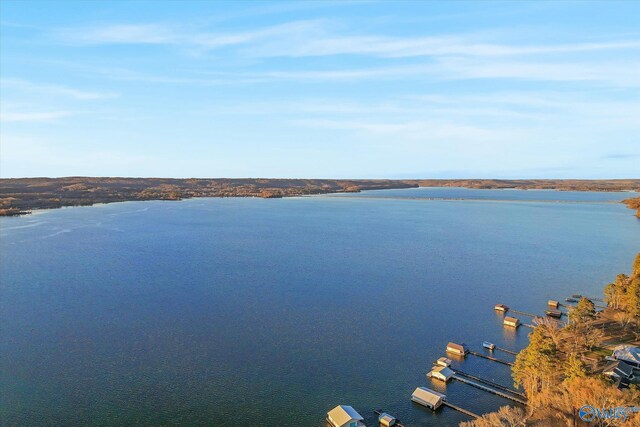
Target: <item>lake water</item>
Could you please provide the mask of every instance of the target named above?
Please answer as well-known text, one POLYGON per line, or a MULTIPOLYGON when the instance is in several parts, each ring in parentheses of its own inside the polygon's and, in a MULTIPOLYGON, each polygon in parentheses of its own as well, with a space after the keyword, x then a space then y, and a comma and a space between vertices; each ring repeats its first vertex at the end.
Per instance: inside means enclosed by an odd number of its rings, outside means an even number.
MULTIPOLYGON (((464 342, 479 352, 484 339, 514 351, 526 345, 529 329, 505 330, 492 307, 499 302, 520 310, 541 313, 548 299, 563 299, 573 293, 596 295, 620 272, 628 272, 635 253, 640 249, 640 222, 631 210, 616 202, 630 193, 578 193, 572 192, 425 188, 279 199, 195 199, 178 202, 133 202, 45 211, 22 217, 0 219, 1 340, 0 383, 0 425, 144 425, 289 426, 323 426, 326 412, 337 404, 351 404, 374 426, 372 408, 384 408, 411 426, 456 425, 467 417, 446 407, 434 413, 409 401, 414 387, 421 385, 446 391, 424 376, 434 360, 443 355, 447 341, 464 342), (431 198, 464 198, 472 200, 435 200, 431 198)), ((481 414, 510 402, 455 381, 445 386, 449 401, 481 414)), ((454 362, 458 368, 511 386, 509 367, 468 355, 467 360, 454 362)), ((512 361, 510 354, 496 352, 496 356, 512 361)))

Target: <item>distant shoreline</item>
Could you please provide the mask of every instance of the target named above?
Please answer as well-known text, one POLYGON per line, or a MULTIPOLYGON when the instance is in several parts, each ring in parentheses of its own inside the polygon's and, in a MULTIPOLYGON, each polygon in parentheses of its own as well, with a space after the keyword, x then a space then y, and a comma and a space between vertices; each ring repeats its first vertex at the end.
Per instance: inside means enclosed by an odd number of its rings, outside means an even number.
MULTIPOLYGON (((49 209, 129 201, 160 200, 178 200, 202 197, 247 197, 276 198, 338 193, 352 193, 366 190, 399 189, 426 187, 457 187, 475 189, 554 190, 561 191, 630 192, 640 192, 640 179, 600 180, 510 180, 476 179, 413 180, 297 179, 197 179, 90 177, 67 177, 63 178, 18 178, 0 179, 0 216, 14 216, 27 214, 34 210, 49 209)), ((640 217, 640 198, 631 198, 622 202, 632 209, 637 209, 640 217)))

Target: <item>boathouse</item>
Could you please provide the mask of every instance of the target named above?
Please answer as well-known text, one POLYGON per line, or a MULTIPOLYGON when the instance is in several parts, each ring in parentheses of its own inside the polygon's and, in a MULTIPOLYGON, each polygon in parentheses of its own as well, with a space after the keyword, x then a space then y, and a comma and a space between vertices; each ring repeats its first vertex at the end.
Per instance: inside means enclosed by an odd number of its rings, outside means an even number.
POLYGON ((450 367, 452 363, 452 360, 448 358, 444 357, 440 357, 435 363, 437 365, 446 367, 450 367))
POLYGON ((517 328, 520 324, 520 320, 514 317, 506 316, 504 319, 504 326, 515 327, 517 328))
POLYGON ((559 301, 553 300, 549 300, 548 302, 548 306, 555 308, 558 308, 559 306, 559 301))
POLYGON ((339 405, 334 408, 328 412, 327 416, 327 420, 332 427, 365 427, 362 416, 350 406, 346 405, 339 405))
POLYGON ((502 312, 504 313, 508 311, 509 307, 503 304, 497 304, 494 306, 494 310, 497 311, 502 312))
POLYGON ((449 367, 441 366, 436 366, 427 374, 427 378, 428 377, 434 378, 442 381, 446 383, 453 377, 454 373, 449 367))
POLYGON ((411 397, 411 400, 417 403, 433 410, 438 409, 446 398, 446 396, 425 387, 417 387, 414 391, 411 397))
POLYGON ((555 309, 547 309, 546 311, 545 309, 545 314, 548 316, 556 318, 561 318, 563 314, 563 312, 559 310, 555 309))
POLYGON ((378 419, 379 420, 379 424, 386 427, 390 427, 396 425, 396 418, 387 413, 382 412, 384 413, 381 413, 378 419))
POLYGON ((468 350, 463 342, 463 344, 458 344, 450 342, 449 341, 446 348, 446 352, 459 355, 464 357, 468 352, 468 350))

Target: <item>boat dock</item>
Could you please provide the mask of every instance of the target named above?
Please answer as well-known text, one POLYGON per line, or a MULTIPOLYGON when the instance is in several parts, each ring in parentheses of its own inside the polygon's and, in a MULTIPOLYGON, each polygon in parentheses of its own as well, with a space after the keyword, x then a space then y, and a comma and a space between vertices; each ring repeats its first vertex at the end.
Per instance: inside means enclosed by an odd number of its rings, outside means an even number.
POLYGON ((453 376, 454 379, 479 389, 516 402, 527 406, 527 402, 521 398, 506 393, 484 385, 460 375, 457 374, 453 376))
POLYGON ((513 362, 510 362, 503 360, 490 356, 484 355, 484 354, 469 350, 468 353, 469 354, 489 360, 500 363, 510 366, 514 366, 513 362))
POLYGON ((512 355, 517 356, 518 353, 513 351, 496 346, 495 349, 512 355))
MULTIPOLYGON (((385 411, 384 411, 381 409, 374 409, 373 411, 378 417, 382 415, 385 411)), ((396 417, 395 422, 393 425, 395 427, 405 427, 396 417)))
POLYGON ((533 318, 538 317, 538 315, 514 309, 510 308, 509 309, 510 312, 522 315, 528 316, 533 318))
POLYGON ((455 410, 475 418, 480 418, 480 415, 474 413, 470 411, 450 403, 446 401, 443 401, 442 404, 455 410))
POLYGON ((456 369, 452 369, 454 373, 482 383, 484 383, 500 390, 508 392, 526 399, 526 396, 522 393, 517 391, 510 388, 494 382, 490 380, 484 379, 468 373, 456 369))

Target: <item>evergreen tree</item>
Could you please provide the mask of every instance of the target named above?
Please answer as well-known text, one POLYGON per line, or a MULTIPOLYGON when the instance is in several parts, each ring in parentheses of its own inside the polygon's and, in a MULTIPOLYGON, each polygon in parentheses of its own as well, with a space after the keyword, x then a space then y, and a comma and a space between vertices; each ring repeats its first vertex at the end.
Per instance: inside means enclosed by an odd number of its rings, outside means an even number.
POLYGON ((565 379, 581 378, 587 376, 587 370, 586 366, 582 360, 577 353, 571 353, 567 358, 564 364, 564 375, 565 379))
POLYGON ((522 385, 528 397, 531 397, 556 382, 557 378, 555 371, 556 365, 556 357, 557 349, 555 344, 551 338, 547 335, 544 326, 537 326, 529 336, 530 340, 529 345, 517 355, 515 363, 512 369, 512 376, 516 387, 522 385))
POLYGON ((571 309, 569 313, 569 319, 571 323, 576 324, 582 323, 586 321, 594 318, 596 313, 595 306, 592 301, 584 297, 583 297, 576 306, 571 309))

